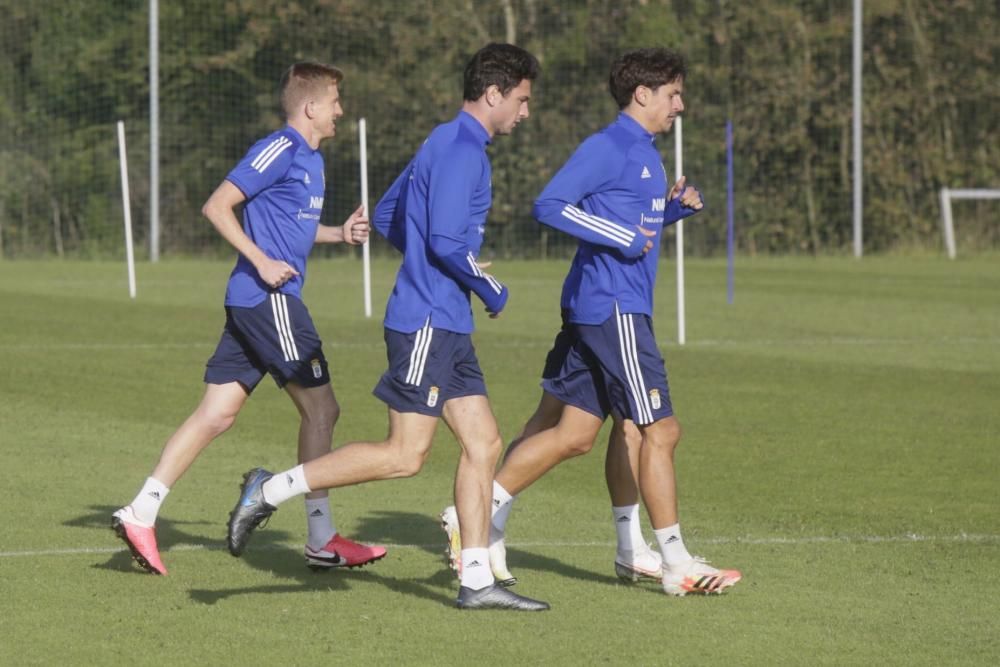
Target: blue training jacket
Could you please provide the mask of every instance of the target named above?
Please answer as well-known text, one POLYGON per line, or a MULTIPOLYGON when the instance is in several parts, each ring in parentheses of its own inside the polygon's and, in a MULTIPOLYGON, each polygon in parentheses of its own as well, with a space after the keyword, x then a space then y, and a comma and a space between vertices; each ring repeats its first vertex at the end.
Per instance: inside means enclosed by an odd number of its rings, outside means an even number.
POLYGON ((594 325, 602 323, 613 315, 616 302, 621 313, 641 313, 652 316, 653 298, 662 228, 696 211, 682 205, 679 196, 667 202, 667 177, 652 135, 628 114, 620 113, 615 122, 586 139, 546 186, 535 202, 533 214, 541 222, 578 238, 579 245, 563 287, 561 305, 572 323, 594 325), (654 242, 652 248, 643 255, 642 250, 647 240, 654 242), (638 226, 653 232, 652 238, 639 233, 638 226))
POLYGON ((486 129, 472 116, 462 110, 452 121, 437 126, 414 157, 377 204, 372 219, 372 225, 404 255, 387 305, 384 323, 386 328, 403 333, 414 333, 429 321, 432 327, 466 335, 474 330, 469 294, 474 292, 492 313, 501 312, 508 298, 508 289, 478 267, 477 260, 491 203, 491 167, 485 148, 490 141, 486 129))

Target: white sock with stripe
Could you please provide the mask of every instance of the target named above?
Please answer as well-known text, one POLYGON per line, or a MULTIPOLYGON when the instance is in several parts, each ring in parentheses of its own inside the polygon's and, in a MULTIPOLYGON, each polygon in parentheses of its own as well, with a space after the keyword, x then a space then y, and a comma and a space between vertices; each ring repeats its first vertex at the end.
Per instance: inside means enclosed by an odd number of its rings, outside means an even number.
POLYGON ((687 550, 682 539, 679 523, 660 529, 653 530, 662 553, 664 566, 670 568, 688 563, 694 559, 687 550))
POLYGON ((320 550, 335 536, 337 531, 333 519, 329 504, 329 496, 318 498, 305 498, 305 505, 308 528, 308 538, 307 543, 309 547, 315 550, 320 550))
POLYGON ((134 500, 130 503, 133 516, 146 527, 150 527, 154 525, 160 508, 169 491, 167 487, 153 477, 148 477, 134 500))
POLYGON ((617 554, 626 559, 631 557, 635 550, 640 549, 645 546, 641 530, 639 511, 639 504, 618 507, 612 507, 617 535, 617 554))
POLYGON ((477 590, 490 586, 495 582, 490 566, 488 548, 470 548, 461 550, 462 571, 461 576, 461 586, 477 590))
POLYGON ((509 494, 495 479, 493 483, 492 508, 492 514, 489 541, 491 545, 499 541, 504 539, 505 527, 511 510, 514 497, 509 494))
POLYGON ((274 475, 261 486, 265 502, 275 507, 293 497, 307 493, 311 491, 306 482, 304 472, 304 464, 300 464, 294 468, 274 475))

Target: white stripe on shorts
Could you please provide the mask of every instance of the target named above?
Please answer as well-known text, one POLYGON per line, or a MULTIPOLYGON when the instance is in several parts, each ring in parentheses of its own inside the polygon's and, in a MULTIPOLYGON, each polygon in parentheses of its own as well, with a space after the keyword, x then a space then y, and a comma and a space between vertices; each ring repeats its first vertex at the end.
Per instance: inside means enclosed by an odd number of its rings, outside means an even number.
POLYGON ((407 384, 419 386, 422 381, 422 377, 433 334, 433 329, 429 325, 429 317, 427 322, 416 334, 413 351, 411 351, 410 364, 406 379, 407 384))
POLYGON ((645 385, 641 372, 635 340, 635 332, 633 320, 631 314, 620 315, 616 303, 616 315, 623 366, 638 413, 635 421, 640 424, 647 424, 653 421, 652 410, 645 389, 645 385))
POLYGON ((290 323, 290 319, 287 308, 287 299, 285 295, 280 293, 273 293, 270 296, 275 325, 285 361, 299 360, 299 357, 290 323))
POLYGON ((289 343, 292 360, 299 360, 300 358, 294 338, 294 331, 291 324, 287 303, 287 296, 283 294, 280 294, 280 299, 281 311, 283 315, 287 338, 289 343))

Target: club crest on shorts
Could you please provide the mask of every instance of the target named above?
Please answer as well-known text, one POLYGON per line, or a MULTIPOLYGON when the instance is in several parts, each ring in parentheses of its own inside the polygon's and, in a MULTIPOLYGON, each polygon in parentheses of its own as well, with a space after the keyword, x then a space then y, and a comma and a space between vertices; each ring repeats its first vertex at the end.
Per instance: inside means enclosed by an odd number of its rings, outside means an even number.
POLYGON ((438 401, 439 389, 437 386, 431 386, 429 392, 427 402, 427 407, 435 407, 438 401))
POLYGON ((319 379, 322 377, 322 367, 320 361, 317 359, 312 359, 310 363, 311 365, 312 371, 314 378, 319 379))
POLYGON ((654 410, 659 410, 661 407, 661 401, 660 394, 658 389, 652 389, 649 393, 651 403, 654 410))

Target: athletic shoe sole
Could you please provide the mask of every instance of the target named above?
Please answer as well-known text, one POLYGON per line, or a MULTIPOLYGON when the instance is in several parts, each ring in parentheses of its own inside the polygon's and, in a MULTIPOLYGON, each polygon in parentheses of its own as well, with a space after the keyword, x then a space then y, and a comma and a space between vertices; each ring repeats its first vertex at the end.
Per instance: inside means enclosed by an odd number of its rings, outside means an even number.
POLYGON ((659 581, 662 579, 662 571, 651 571, 640 568, 636 566, 615 561, 614 565, 616 574, 622 581, 634 583, 644 579, 659 581))
POLYGON ((683 597, 689 594, 696 595, 719 595, 740 581, 742 577, 738 571, 729 570, 721 571, 717 574, 711 574, 687 576, 680 583, 664 584, 663 589, 666 594, 678 597, 683 597))
POLYGON ((485 610, 489 609, 521 611, 544 611, 550 608, 549 603, 521 596, 500 586, 496 583, 482 590, 473 590, 466 587, 460 587, 458 596, 456 600, 456 606, 463 610, 485 610))
POLYGON ((345 568, 350 569, 361 568, 385 558, 386 554, 381 554, 363 562, 352 564, 348 564, 342 560, 338 555, 337 560, 306 556, 307 567, 314 572, 325 572, 337 569, 341 569, 345 568))

